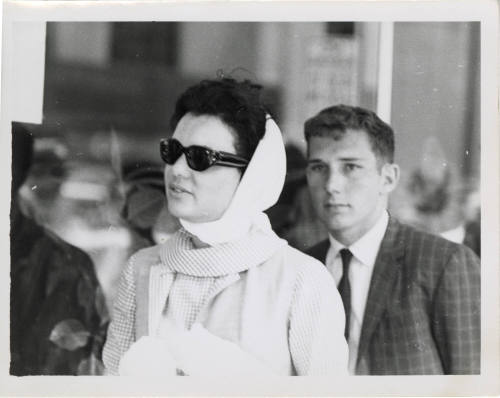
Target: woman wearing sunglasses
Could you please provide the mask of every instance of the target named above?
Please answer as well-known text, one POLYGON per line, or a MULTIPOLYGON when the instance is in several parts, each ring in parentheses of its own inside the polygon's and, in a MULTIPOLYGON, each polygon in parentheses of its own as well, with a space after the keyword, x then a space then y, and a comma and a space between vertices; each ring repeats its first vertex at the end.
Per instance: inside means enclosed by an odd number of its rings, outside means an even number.
POLYGON ((241 83, 229 79, 202 82, 190 88, 179 97, 171 121, 173 137, 160 142, 160 154, 165 164, 165 183, 169 211, 180 220, 182 227, 168 242, 140 251, 132 256, 122 276, 103 356, 107 371, 112 374, 223 376, 282 375, 344 375, 347 367, 347 347, 344 337, 344 316, 342 304, 333 280, 319 262, 292 248, 275 234, 264 211, 277 201, 284 183, 286 159, 281 133, 260 102, 259 87, 247 81, 241 83))

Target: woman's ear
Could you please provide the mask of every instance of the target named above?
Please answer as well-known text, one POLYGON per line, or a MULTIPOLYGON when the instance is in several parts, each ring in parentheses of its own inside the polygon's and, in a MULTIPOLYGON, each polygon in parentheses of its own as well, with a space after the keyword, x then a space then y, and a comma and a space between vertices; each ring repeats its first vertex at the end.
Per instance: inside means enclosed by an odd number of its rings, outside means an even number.
POLYGON ((381 174, 383 181, 383 188, 384 193, 388 194, 392 192, 396 188, 399 181, 400 175, 400 170, 398 165, 394 163, 387 163, 382 166, 381 174))

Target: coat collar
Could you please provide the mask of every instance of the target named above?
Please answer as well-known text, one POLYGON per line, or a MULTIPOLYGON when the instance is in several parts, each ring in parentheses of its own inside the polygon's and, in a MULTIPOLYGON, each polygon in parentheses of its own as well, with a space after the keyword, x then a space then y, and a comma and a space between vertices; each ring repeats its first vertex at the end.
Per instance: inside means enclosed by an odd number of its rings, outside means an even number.
POLYGON ((361 358, 369 345, 372 335, 388 304, 394 281, 399 269, 404 251, 404 242, 400 233, 400 223, 390 216, 388 226, 376 259, 369 290, 364 316, 358 351, 358 365, 361 358))

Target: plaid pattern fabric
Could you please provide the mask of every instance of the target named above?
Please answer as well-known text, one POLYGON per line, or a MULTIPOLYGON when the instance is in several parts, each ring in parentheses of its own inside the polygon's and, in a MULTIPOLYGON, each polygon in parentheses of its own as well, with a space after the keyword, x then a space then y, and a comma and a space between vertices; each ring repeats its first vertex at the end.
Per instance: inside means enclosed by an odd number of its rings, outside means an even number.
MULTIPOLYGON (((117 374, 120 359, 136 339, 135 330, 136 298, 136 277, 134 271, 134 264, 138 257, 134 255, 129 261, 120 279, 117 297, 114 304, 113 320, 108 331, 108 337, 103 352, 103 359, 107 369, 112 374, 117 374)), ((179 325, 187 329, 190 329, 207 298, 216 280, 212 277, 202 278, 176 273, 168 296, 169 304, 164 315, 168 319, 172 319, 179 325)))
POLYGON ((216 278, 202 278, 176 273, 175 278, 168 296, 168 304, 165 316, 168 319, 174 320, 178 325, 184 327, 184 329, 189 330, 195 322, 196 318, 209 295, 212 286, 214 285, 216 278))
POLYGON ((129 260, 121 275, 118 286, 118 291, 114 303, 111 322, 108 329, 106 342, 103 349, 103 361, 107 374, 117 375, 120 360, 123 355, 136 340, 135 331, 135 324, 136 302, 135 296, 136 286, 136 279, 134 269, 134 255, 129 260))
MULTIPOLYGON (((465 247, 401 224, 391 218, 377 258, 371 282, 363 324, 355 374, 395 375, 400 374, 478 374, 480 370, 480 267, 479 260, 471 250, 465 247)), ((330 244, 325 241, 310 249, 309 253, 323 262, 330 244)))

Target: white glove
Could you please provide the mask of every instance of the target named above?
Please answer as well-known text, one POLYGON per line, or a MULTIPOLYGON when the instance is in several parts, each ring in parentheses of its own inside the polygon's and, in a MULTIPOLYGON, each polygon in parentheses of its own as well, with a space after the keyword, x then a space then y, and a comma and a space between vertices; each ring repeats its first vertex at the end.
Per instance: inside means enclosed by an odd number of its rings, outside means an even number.
POLYGON ((160 338, 149 336, 144 336, 134 343, 124 355, 121 360, 119 366, 119 372, 120 376, 142 376, 155 377, 176 376, 176 369, 175 360, 171 354, 166 340, 160 338))
POLYGON ((201 324, 194 324, 190 331, 180 330, 168 323, 162 326, 162 336, 166 337, 171 353, 175 359, 178 368, 188 375, 202 377, 268 377, 272 376, 272 371, 266 365, 243 350, 236 344, 209 333, 201 324))

